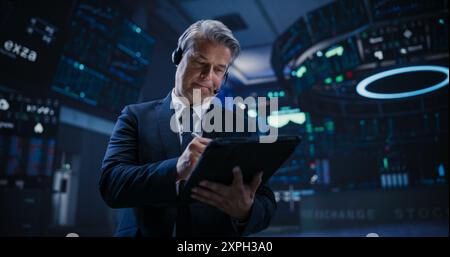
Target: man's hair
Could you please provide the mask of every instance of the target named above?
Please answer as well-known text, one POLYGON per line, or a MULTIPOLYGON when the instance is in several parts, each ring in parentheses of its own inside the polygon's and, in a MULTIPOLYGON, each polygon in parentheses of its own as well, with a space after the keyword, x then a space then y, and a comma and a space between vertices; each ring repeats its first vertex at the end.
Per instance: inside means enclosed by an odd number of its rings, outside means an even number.
POLYGON ((238 41, 234 36, 231 30, 221 22, 216 20, 199 20, 186 29, 183 33, 178 40, 178 49, 182 49, 183 53, 185 54, 193 49, 196 43, 203 39, 207 39, 220 44, 230 49, 233 61, 239 54, 240 50, 240 45, 238 41))

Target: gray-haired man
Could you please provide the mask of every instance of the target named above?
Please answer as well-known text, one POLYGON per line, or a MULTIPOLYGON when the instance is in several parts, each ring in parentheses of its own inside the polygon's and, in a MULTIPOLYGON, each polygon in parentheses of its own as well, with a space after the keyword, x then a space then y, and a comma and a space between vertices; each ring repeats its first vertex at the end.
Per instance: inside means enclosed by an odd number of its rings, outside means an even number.
POLYGON ((112 208, 123 208, 116 236, 242 236, 260 231, 268 226, 276 208, 273 192, 267 187, 261 184, 261 173, 255 176, 249 184, 244 184, 239 166, 233 170, 234 178, 232 185, 223 185, 204 180, 199 187, 193 189, 193 197, 199 201, 188 206, 182 205, 177 201, 178 188, 190 175, 197 161, 211 139, 215 137, 238 136, 248 136, 250 133, 203 133, 202 120, 211 108, 211 102, 226 78, 228 68, 239 53, 240 48, 239 43, 228 28, 220 22, 211 20, 202 20, 191 25, 179 38, 178 45, 172 56, 173 62, 177 67, 175 77, 175 86, 165 99, 127 106, 119 117, 110 140, 102 165, 102 175, 100 181, 100 191, 104 200, 112 208), (175 132, 170 123, 175 120, 175 132), (192 131, 196 131, 198 136, 192 136, 192 131))

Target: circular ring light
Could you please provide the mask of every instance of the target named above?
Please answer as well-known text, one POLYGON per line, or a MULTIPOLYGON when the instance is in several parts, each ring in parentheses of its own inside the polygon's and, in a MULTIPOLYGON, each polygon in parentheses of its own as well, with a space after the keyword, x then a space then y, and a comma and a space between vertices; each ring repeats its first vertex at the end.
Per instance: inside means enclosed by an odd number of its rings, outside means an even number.
POLYGON ((423 66, 413 66, 394 69, 381 72, 373 75, 363 80, 357 85, 356 90, 359 95, 369 98, 378 99, 392 99, 410 97, 428 93, 448 85, 449 81, 449 70, 447 67, 437 66, 425 65, 423 66), (367 87, 372 83, 383 78, 399 74, 411 72, 418 72, 420 71, 430 71, 442 73, 446 75, 445 79, 437 84, 429 87, 417 90, 405 92, 395 93, 377 93, 367 90, 367 87))

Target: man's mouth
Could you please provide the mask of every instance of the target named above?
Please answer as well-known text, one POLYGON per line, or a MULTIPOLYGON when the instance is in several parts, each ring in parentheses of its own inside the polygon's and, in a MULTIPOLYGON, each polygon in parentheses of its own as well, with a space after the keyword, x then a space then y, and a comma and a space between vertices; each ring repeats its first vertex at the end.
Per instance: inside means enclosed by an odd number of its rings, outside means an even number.
POLYGON ((211 87, 197 83, 193 83, 195 89, 196 88, 203 88, 201 87, 206 88, 210 90, 211 90, 211 87))

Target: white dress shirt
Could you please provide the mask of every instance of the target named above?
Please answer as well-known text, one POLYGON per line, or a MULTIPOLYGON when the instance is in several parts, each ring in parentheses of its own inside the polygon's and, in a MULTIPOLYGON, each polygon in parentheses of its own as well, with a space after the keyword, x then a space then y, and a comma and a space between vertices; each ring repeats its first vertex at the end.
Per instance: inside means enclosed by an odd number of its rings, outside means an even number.
MULTIPOLYGON (((182 117, 184 111, 189 109, 189 105, 182 100, 185 100, 176 95, 173 88, 171 93, 172 105, 175 111, 176 123, 178 129, 178 133, 180 145, 183 145, 182 139, 183 125, 180 118, 182 117)), ((193 127, 194 131, 197 135, 202 136, 202 129, 201 125, 202 125, 201 121, 204 115, 208 109, 211 103, 211 98, 209 98, 200 105, 200 104, 195 105, 192 107, 194 112, 193 120, 194 122, 193 127)), ((178 196, 179 190, 179 181, 177 181, 176 186, 176 191, 178 196)))
MULTIPOLYGON (((175 111, 176 122, 178 129, 180 144, 182 144, 182 138, 183 126, 180 121, 184 111, 189 108, 188 103, 185 103, 182 98, 178 97, 175 93, 173 88, 171 94, 172 100, 172 104, 175 111)), ((207 98, 202 104, 198 104, 193 106, 194 115, 193 119, 194 123, 193 129, 196 134, 202 136, 202 123, 201 121, 204 115, 210 106, 212 98, 207 98)))
MULTIPOLYGON (((189 110, 189 103, 186 103, 183 99, 179 97, 175 94, 174 88, 171 93, 172 105, 175 111, 176 124, 178 129, 178 133, 180 145, 183 145, 182 139, 183 125, 180 118, 181 118, 185 110, 189 110)), ((204 115, 208 109, 211 103, 211 98, 210 98, 200 104, 192 106, 194 112, 193 121, 194 121, 193 128, 194 132, 198 135, 202 136, 202 125, 201 121, 204 115)), ((176 185, 176 190, 177 196, 179 193, 179 181, 177 181, 175 187, 176 185)), ((175 223, 172 234, 175 236, 176 228, 176 223, 175 223)))
MULTIPOLYGON (((182 145, 182 136, 183 128, 180 119, 182 116, 184 111, 190 106, 186 103, 179 97, 175 93, 173 88, 171 93, 172 101, 172 105, 175 111, 176 123, 178 128, 179 140, 182 145)), ((201 121, 206 112, 209 108, 213 97, 205 100, 202 104, 198 104, 193 106, 194 115, 193 119, 194 123, 193 127, 194 131, 197 135, 202 135, 202 125, 201 121)), ((248 221, 240 221, 234 218, 231 218, 233 226, 237 229, 241 229, 246 225, 248 221)), ((179 180, 176 183, 176 192, 178 196, 179 190, 179 180)), ((173 231, 173 236, 175 236, 176 226, 176 222, 173 231)))

